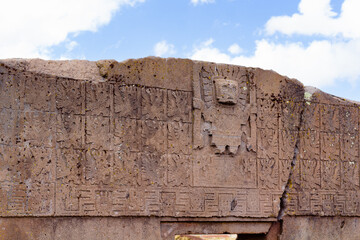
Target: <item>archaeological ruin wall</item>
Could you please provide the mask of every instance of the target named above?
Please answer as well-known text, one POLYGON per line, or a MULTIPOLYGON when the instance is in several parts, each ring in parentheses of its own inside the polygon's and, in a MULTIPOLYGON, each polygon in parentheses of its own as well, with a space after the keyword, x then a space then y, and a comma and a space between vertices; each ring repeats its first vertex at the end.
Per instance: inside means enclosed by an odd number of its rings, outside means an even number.
POLYGON ((205 233, 263 234, 266 239, 307 239, 306 236, 330 236, 326 239, 355 239, 360 237, 358 222, 360 216, 359 167, 359 104, 332 96, 314 88, 303 86, 299 81, 262 69, 178 59, 145 58, 120 62, 105 60, 95 62, 81 61, 53 61, 13 59, 0 61, 0 239, 47 239, 173 239, 176 234, 205 233), (320 226, 313 229, 311 223, 320 226))

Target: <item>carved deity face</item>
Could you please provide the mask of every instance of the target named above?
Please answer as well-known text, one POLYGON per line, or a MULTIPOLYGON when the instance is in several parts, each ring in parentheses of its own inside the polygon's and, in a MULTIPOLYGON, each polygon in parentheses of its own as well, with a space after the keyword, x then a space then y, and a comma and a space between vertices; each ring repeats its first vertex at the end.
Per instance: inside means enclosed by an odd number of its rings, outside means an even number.
POLYGON ((238 85, 237 81, 225 79, 215 79, 215 84, 216 96, 217 100, 219 103, 228 104, 236 104, 237 102, 238 89, 238 85))

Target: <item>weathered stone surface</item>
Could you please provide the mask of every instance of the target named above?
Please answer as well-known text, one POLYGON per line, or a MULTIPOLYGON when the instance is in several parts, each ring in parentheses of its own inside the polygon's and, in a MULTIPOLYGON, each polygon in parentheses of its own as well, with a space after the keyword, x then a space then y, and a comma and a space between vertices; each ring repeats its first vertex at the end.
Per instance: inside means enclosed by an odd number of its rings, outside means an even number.
POLYGON ((360 222, 358 217, 336 217, 302 216, 292 217, 286 216, 288 217, 284 217, 283 228, 282 236, 278 239, 285 240, 319 240, 328 239, 355 240, 360 239, 359 224, 360 222))
POLYGON ((142 239, 157 240, 161 239, 160 230, 160 221, 155 218, 100 218, 96 217, 92 218, 82 218, 79 217, 75 218, 0 218, 0 240, 61 240, 65 239, 72 240, 89 240, 112 239, 142 239))
POLYGON ((122 62, 104 60, 96 62, 80 61, 0 60, 0 217, 33 216, 57 217, 70 216, 133 217, 220 218, 233 217, 237 219, 245 217, 272 220, 284 215, 341 216, 360 216, 359 135, 359 104, 334 97, 271 71, 252 68, 179 59, 144 58, 122 62))

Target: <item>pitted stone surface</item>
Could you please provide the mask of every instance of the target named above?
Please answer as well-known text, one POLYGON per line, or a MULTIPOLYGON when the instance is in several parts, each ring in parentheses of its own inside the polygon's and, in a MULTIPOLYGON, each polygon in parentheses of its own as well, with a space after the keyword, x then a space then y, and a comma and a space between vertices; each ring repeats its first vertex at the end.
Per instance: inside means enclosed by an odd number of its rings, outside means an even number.
POLYGON ((280 198, 286 193, 285 215, 360 216, 359 166, 359 105, 303 86, 299 81, 260 69, 179 59, 144 58, 122 62, 111 60, 92 62, 82 61, 0 60, 0 216, 147 216, 170 217, 243 217, 276 218, 280 210, 280 198), (295 166, 291 165, 297 147, 295 166))

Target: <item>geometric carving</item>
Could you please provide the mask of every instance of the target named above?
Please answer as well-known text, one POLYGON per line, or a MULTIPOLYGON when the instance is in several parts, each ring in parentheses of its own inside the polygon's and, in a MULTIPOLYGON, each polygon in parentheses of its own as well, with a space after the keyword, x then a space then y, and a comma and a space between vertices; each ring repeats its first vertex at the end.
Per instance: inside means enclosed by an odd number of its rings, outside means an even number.
POLYGON ((102 150, 90 149, 85 152, 86 159, 83 167, 84 169, 85 181, 94 184, 110 184, 111 180, 113 165, 113 155, 110 151, 102 150))
POLYGON ((359 136, 359 106, 339 99, 334 100, 324 93, 316 92, 311 99, 302 100, 302 85, 267 71, 226 65, 189 62, 189 70, 180 76, 172 76, 180 70, 161 66, 163 60, 145 59, 112 66, 98 80, 60 77, 55 74, 43 75, 18 69, 10 70, 0 64, 0 216, 32 215, 37 216, 120 216, 217 217, 275 217, 280 209, 281 196, 290 194, 286 210, 287 214, 314 215, 340 215, 349 216, 360 215, 359 136))
POLYGON ((55 179, 55 167, 54 154, 52 149, 44 148, 17 147, 13 146, 8 146, 0 145, 0 175, 2 181, 16 182, 21 184, 25 183, 40 182, 53 182, 55 179))

